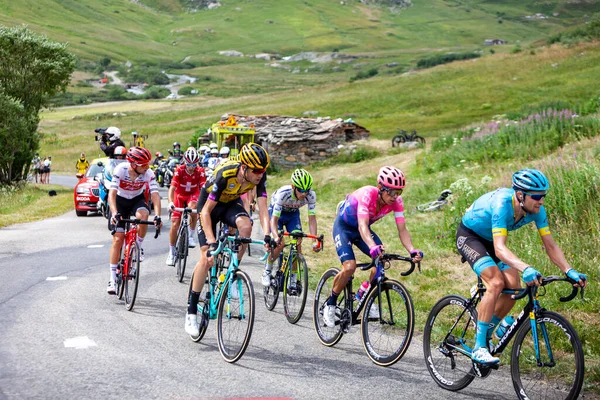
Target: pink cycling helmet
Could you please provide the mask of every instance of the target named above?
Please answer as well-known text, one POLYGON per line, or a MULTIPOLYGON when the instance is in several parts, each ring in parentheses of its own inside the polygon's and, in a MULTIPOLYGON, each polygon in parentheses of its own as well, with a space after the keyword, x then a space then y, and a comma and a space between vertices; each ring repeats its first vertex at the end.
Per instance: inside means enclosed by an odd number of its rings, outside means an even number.
POLYGON ((401 189, 405 187, 406 182, 404 174, 398 169, 394 167, 390 166, 383 166, 379 171, 378 178, 377 182, 387 188, 394 189, 401 189))

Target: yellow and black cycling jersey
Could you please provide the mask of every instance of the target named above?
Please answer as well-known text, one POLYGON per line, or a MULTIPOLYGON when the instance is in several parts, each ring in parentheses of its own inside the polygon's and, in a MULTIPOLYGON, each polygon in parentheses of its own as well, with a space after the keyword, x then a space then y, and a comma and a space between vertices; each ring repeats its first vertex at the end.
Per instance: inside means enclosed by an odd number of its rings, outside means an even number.
POLYGON ((242 164, 238 161, 230 159, 220 163, 213 172, 212 176, 208 179, 203 188, 209 193, 208 199, 224 203, 228 203, 239 198, 243 194, 248 192, 256 186, 257 190, 257 196, 261 196, 266 197, 266 181, 268 175, 264 174, 259 183, 255 185, 250 182, 243 183, 243 185, 239 183, 237 178, 239 170, 242 164))

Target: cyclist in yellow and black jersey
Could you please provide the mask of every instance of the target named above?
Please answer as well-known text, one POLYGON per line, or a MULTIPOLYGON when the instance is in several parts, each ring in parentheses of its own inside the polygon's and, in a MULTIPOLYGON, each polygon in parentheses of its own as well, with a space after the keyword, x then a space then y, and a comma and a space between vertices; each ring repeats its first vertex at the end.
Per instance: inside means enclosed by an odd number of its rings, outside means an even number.
MULTIPOLYGON (((229 159, 218 166, 201 190, 197 207, 200 214, 200 224, 198 230, 198 240, 201 252, 199 260, 194 269, 192 287, 185 325, 185 331, 192 336, 199 336, 199 327, 197 319, 197 304, 210 266, 214 263, 214 258, 207 252, 216 250, 218 245, 215 235, 216 225, 219 221, 230 226, 236 227, 241 237, 250 237, 252 232, 252 222, 244 206, 240 196, 256 187, 258 200, 260 221, 264 234, 265 250, 269 251, 269 245, 271 241, 266 188, 266 170, 270 162, 269 155, 263 147, 255 143, 249 143, 240 148, 239 161, 229 159)), ((240 262, 248 245, 241 245, 238 256, 240 262)))

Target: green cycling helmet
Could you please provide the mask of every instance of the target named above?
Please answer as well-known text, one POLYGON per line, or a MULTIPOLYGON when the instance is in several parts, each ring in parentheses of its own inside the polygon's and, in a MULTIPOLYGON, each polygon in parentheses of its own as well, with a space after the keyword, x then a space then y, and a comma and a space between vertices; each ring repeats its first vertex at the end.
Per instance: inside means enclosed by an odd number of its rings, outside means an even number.
POLYGON ((313 184, 313 179, 309 172, 303 169, 297 169, 291 174, 291 179, 293 186, 303 191, 307 191, 311 189, 313 184))

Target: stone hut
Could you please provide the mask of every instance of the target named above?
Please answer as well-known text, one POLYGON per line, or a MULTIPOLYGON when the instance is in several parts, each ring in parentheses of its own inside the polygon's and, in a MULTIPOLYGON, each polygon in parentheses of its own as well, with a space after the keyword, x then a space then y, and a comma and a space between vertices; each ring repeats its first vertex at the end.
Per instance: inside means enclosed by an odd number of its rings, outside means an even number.
MULTIPOLYGON (((352 120, 332 119, 328 117, 307 118, 273 115, 245 116, 240 115, 234 115, 239 124, 248 126, 253 123, 256 131, 254 140, 267 149, 273 162, 277 165, 287 168, 291 168, 312 162, 325 160, 338 153, 340 145, 345 145, 349 142, 369 137, 370 133, 367 129, 359 125, 352 120)), ((225 115, 225 120, 230 115, 225 115)))

